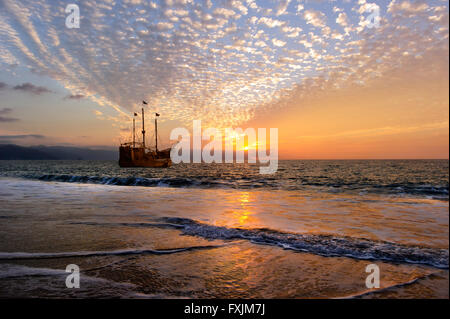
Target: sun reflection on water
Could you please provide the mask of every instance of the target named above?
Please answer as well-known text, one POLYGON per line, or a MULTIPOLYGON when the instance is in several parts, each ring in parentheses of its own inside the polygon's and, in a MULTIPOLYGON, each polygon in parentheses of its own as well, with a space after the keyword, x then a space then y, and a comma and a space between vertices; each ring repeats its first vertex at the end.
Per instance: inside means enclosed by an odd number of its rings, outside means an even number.
POLYGON ((231 208, 226 214, 227 220, 223 222, 224 226, 241 227, 249 227, 255 223, 257 219, 255 217, 255 212, 251 209, 252 205, 255 200, 252 193, 247 191, 242 191, 234 196, 227 198, 231 208))

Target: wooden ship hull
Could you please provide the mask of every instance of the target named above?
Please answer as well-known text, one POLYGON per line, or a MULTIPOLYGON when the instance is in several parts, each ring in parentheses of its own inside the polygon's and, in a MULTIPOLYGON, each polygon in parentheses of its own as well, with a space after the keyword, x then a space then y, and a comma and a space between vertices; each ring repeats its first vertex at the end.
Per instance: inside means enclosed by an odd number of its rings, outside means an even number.
POLYGON ((156 154, 153 152, 145 153, 143 148, 134 148, 130 146, 121 146, 119 149, 119 167, 139 167, 162 168, 166 168, 171 166, 172 164, 170 157, 164 156, 166 154, 156 154))
POLYGON ((137 167, 144 168, 167 168, 171 166, 172 164, 171 160, 161 159, 157 160, 154 160, 138 162, 119 162, 119 166, 123 168, 137 167))
MULTIPOLYGON (((133 116, 133 142, 122 143, 119 148, 119 167, 137 167, 160 168, 166 168, 171 166, 172 162, 170 158, 170 148, 162 150, 158 150, 157 129, 157 120, 155 117, 155 149, 150 149, 145 147, 145 139, 144 116, 144 108, 142 108, 142 143, 137 143, 135 140, 135 120, 133 116)), ((155 113, 157 118, 160 114, 155 113)), ((142 104, 147 104, 144 100, 142 104)), ((138 116, 135 112, 134 116, 138 116)))
POLYGON ((171 167, 172 163, 170 159, 158 159, 154 160, 136 161, 131 162, 119 161, 119 166, 125 168, 133 167, 152 168, 166 168, 171 167))

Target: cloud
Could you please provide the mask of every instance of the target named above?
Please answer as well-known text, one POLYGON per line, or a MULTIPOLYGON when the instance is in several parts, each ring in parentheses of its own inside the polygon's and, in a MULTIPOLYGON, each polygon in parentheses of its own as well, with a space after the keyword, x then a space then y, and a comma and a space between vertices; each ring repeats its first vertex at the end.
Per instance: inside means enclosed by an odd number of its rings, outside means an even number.
POLYGON ((286 42, 274 38, 273 40, 272 38, 272 42, 274 46, 281 47, 285 46, 286 42))
POLYGON ((316 27, 325 27, 326 25, 326 18, 325 14, 319 11, 313 10, 305 10, 304 14, 303 16, 306 21, 307 24, 310 24, 316 27))
POLYGON ((0 122, 6 123, 11 122, 16 122, 20 120, 16 118, 12 118, 0 116, 0 122))
POLYGON ((284 22, 279 20, 273 19, 269 17, 263 17, 258 20, 259 25, 260 24, 263 24, 270 28, 272 28, 282 26, 286 23, 284 22))
POLYGON ((65 96, 64 99, 75 100, 85 99, 84 98, 86 97, 82 94, 72 94, 65 96))
POLYGON ((0 115, 4 115, 9 113, 13 111, 12 110, 11 108, 2 108, 4 109, 0 109, 0 115))
POLYGON ((231 3, 232 7, 239 10, 240 11, 242 15, 247 15, 248 11, 248 8, 240 1, 234 0, 231 3))
POLYGON ((223 16, 227 18, 229 18, 235 15, 237 13, 234 11, 229 9, 223 8, 216 8, 213 13, 218 16, 223 16))
POLYGON ((13 89, 16 90, 26 92, 33 94, 39 95, 45 93, 51 93, 52 91, 44 87, 40 86, 36 86, 30 83, 22 83, 24 84, 14 86, 13 89))
POLYGON ((388 12, 391 13, 400 12, 413 13, 417 13, 426 11, 429 7, 429 6, 426 2, 420 1, 413 2, 407 1, 400 1, 392 0, 388 7, 388 12))
POLYGON ((12 112, 12 109, 10 108, 2 108, 4 109, 0 109, 0 122, 6 123, 9 122, 16 122, 20 120, 16 118, 7 117, 3 116, 6 115, 12 112))
POLYGON ((277 5, 276 15, 279 16, 285 14, 291 0, 279 0, 278 7, 277 5))
POLYGON ((20 139, 33 138, 38 139, 42 139, 47 138, 43 135, 37 134, 23 134, 19 135, 0 135, 0 139, 15 139, 13 140, 20 139))
POLYGON ((348 19, 346 13, 340 12, 342 13, 339 13, 337 20, 336 18, 336 23, 337 23, 343 27, 347 27, 348 25, 348 19))
POLYGON ((286 37, 292 38, 296 37, 300 36, 299 35, 302 30, 300 27, 290 27, 286 26, 282 28, 282 30, 286 35, 286 37))
POLYGON ((444 121, 440 122, 428 123, 418 125, 410 126, 389 126, 366 129, 338 132, 331 135, 297 136, 296 139, 312 138, 317 139, 331 138, 342 137, 353 137, 362 138, 372 136, 394 135, 405 134, 434 130, 448 129, 449 125, 449 121, 444 121))

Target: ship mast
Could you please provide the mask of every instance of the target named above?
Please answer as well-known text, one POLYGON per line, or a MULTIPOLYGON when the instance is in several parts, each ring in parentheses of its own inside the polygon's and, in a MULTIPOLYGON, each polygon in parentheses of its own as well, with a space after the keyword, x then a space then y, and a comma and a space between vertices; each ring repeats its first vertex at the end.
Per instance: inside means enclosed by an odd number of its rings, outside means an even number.
MULTIPOLYGON (((133 115, 133 150, 135 147, 135 119, 133 115)), ((136 113, 133 114, 136 115, 136 113)))
POLYGON ((142 106, 142 130, 143 142, 143 146, 145 152, 145 135, 144 120, 144 109, 142 106))
POLYGON ((134 161, 134 157, 135 145, 135 116, 138 114, 134 113, 133 120, 133 142, 132 146, 133 145, 131 149, 131 157, 132 161, 134 161))
POLYGON ((155 121, 155 144, 156 152, 158 152, 158 148, 157 133, 158 135, 157 128, 157 116, 159 116, 158 112, 157 114, 156 112, 155 121))

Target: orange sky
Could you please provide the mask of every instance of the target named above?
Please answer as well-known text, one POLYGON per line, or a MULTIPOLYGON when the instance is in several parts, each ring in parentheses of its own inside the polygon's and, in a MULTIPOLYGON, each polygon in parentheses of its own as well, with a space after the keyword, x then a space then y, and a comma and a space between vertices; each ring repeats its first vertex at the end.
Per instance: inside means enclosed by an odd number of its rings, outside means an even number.
POLYGON ((449 154, 449 90, 448 59, 439 52, 430 52, 421 59, 405 61, 400 69, 388 72, 383 76, 367 82, 363 85, 350 85, 337 89, 299 89, 277 103, 283 106, 276 112, 272 106, 264 113, 245 124, 251 127, 279 127, 279 150, 281 158, 448 158, 449 154), (307 92, 301 98, 298 93, 303 90, 307 92))

